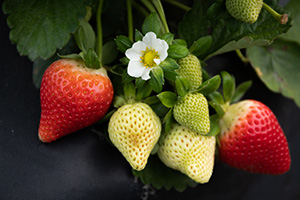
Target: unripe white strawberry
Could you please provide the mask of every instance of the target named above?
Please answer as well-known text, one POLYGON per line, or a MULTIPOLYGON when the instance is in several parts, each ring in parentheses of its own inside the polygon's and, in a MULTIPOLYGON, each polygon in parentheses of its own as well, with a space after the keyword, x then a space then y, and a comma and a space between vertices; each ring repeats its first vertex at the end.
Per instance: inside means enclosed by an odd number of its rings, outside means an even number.
POLYGON ((125 104, 115 112, 110 119, 108 129, 109 137, 112 142, 122 154, 130 164, 133 169, 140 171, 146 166, 148 158, 151 152, 158 140, 160 136, 161 132, 161 123, 159 118, 149 105, 142 103, 125 104))
POLYGON ((210 124, 209 115, 208 104, 207 100, 202 93, 188 93, 180 100, 174 105, 173 114, 174 117, 177 122, 182 125, 200 134, 205 135, 210 131, 210 124))
POLYGON ((173 169, 178 170, 190 177, 193 180, 199 183, 204 183, 208 182, 212 174, 213 170, 215 153, 216 141, 215 136, 204 136, 200 135, 193 131, 183 126, 176 124, 174 124, 169 132, 164 137, 162 144, 157 152, 160 159, 165 165, 173 169))
POLYGON ((181 76, 185 78, 190 81, 191 90, 196 90, 202 83, 202 74, 201 65, 199 60, 195 55, 191 54, 189 54, 189 55, 185 57, 180 59, 177 61, 180 67, 176 72, 181 76))

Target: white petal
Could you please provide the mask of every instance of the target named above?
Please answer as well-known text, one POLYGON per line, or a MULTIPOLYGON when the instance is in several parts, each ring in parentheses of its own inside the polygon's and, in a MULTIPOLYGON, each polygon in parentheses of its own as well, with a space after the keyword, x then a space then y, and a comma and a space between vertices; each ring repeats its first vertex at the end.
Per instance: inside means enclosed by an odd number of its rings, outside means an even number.
POLYGON ((128 65, 127 72, 130 76, 138 78, 139 77, 141 77, 143 73, 145 68, 140 61, 134 61, 130 60, 128 65))
POLYGON ((169 47, 169 46, 166 41, 162 40, 163 41, 162 44, 162 49, 158 51, 159 56, 161 61, 165 60, 166 59, 168 55, 167 51, 169 47))
POLYGON ((150 71, 154 68, 145 68, 143 73, 141 77, 143 80, 147 80, 151 78, 149 74, 150 74, 150 71))
POLYGON ((127 49, 125 53, 126 57, 130 59, 131 60, 136 60, 134 61, 140 60, 140 57, 144 54, 141 52, 146 50, 146 45, 141 41, 137 41, 139 42, 134 43, 132 47, 129 49, 127 49))
POLYGON ((153 43, 156 39, 156 34, 153 32, 148 32, 143 38, 142 40, 149 49, 152 49, 153 43))
POLYGON ((161 60, 159 59, 154 59, 154 61, 158 66, 161 62, 161 60))
POLYGON ((155 39, 155 41, 153 41, 152 46, 153 49, 156 49, 154 50, 159 52, 162 51, 164 47, 164 42, 166 41, 159 39, 155 39))

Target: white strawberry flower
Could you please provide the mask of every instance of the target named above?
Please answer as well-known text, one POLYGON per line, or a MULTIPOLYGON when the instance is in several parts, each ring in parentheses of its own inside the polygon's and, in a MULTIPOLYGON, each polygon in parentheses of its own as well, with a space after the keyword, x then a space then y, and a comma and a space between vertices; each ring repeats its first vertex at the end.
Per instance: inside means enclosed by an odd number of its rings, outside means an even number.
POLYGON ((166 41, 157 38, 156 34, 152 32, 148 32, 142 39, 142 41, 135 42, 132 47, 126 50, 125 55, 130 60, 128 65, 127 72, 130 76, 138 78, 139 76, 144 80, 150 79, 150 71, 159 66, 160 63, 166 59, 168 55, 167 51, 169 47, 166 41))

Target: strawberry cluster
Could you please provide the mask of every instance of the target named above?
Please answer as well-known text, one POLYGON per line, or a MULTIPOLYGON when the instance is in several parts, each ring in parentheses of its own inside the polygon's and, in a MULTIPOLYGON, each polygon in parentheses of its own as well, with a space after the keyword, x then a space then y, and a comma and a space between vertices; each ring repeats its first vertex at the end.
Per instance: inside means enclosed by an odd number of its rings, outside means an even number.
MULTIPOLYGON (((219 160, 233 167, 253 173, 282 174, 289 170, 291 161, 287 140, 275 116, 267 106, 260 102, 253 100, 240 100, 252 83, 246 81, 236 88, 233 76, 225 71, 211 78, 201 65, 202 61, 189 50, 185 41, 180 39, 174 39, 174 35, 170 33, 160 34, 159 29, 152 30, 153 26, 148 25, 157 15, 151 14, 145 21, 143 25, 143 32, 136 31, 135 43, 125 36, 118 36, 115 41, 119 49, 126 57, 122 58, 121 68, 115 69, 103 66, 93 50, 82 47, 80 55, 72 55, 66 56, 50 65, 44 74, 41 85, 41 116, 39 130, 39 137, 42 142, 52 142, 64 136, 91 125, 101 120, 107 125, 108 139, 121 153, 135 171, 143 171, 147 166, 150 155, 155 153, 163 164, 172 169, 179 171, 197 183, 205 183, 209 181, 213 171, 215 160, 219 160), (107 69, 112 72, 108 78, 107 69), (222 82, 223 92, 219 89, 222 82)), ((255 21, 262 6, 262 1, 246 1, 246 7, 253 10, 247 11, 246 15, 240 15, 238 8, 239 2, 227 0, 226 4, 229 12, 234 16, 239 15, 240 19, 251 23, 255 21)))

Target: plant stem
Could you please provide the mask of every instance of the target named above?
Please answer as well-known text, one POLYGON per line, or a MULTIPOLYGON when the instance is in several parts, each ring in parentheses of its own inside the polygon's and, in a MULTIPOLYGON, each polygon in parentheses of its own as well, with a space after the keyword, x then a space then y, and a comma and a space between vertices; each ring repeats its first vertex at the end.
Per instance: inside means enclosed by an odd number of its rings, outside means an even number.
POLYGON ((158 12, 159 15, 161 19, 161 21, 164 27, 166 33, 169 33, 169 30, 165 15, 163 7, 160 0, 152 0, 153 3, 155 7, 158 12))
POLYGON ((270 6, 265 3, 263 3, 263 7, 278 21, 282 24, 286 24, 288 20, 288 15, 286 13, 282 14, 277 13, 277 12, 270 7, 270 6))
POLYGON ((128 35, 129 39, 133 42, 133 27, 132 12, 132 7, 131 0, 126 0, 127 8, 127 12, 128 28, 128 35))
POLYGON ((239 49, 235 50, 236 53, 241 60, 242 62, 247 63, 249 62, 249 59, 248 58, 244 56, 240 50, 241 49, 239 49))
POLYGON ((97 35, 98 33, 97 37, 98 57, 101 64, 102 66, 102 50, 103 42, 101 19, 101 15, 103 4, 103 0, 99 0, 97 10, 96 18, 97 30, 97 35))
POLYGON ((190 7, 183 4, 177 1, 171 0, 163 0, 166 2, 179 8, 185 11, 189 11, 191 8, 190 7))
POLYGON ((141 0, 141 1, 150 12, 156 12, 155 7, 147 0, 141 0))
POLYGON ((132 4, 137 10, 141 12, 141 14, 145 15, 143 16, 148 16, 149 14, 149 13, 145 8, 138 4, 134 1, 133 0, 132 4))

